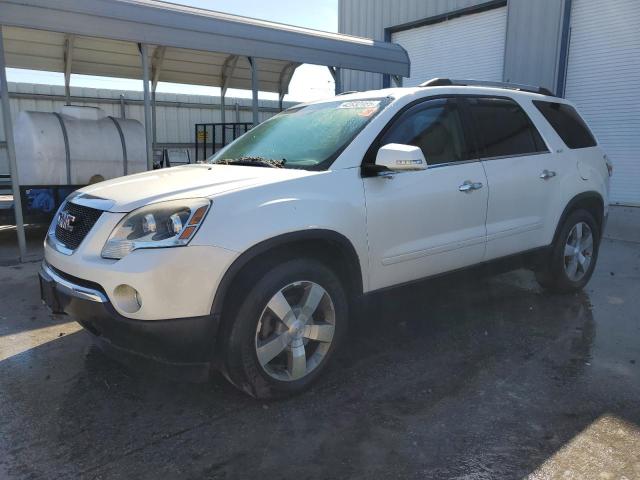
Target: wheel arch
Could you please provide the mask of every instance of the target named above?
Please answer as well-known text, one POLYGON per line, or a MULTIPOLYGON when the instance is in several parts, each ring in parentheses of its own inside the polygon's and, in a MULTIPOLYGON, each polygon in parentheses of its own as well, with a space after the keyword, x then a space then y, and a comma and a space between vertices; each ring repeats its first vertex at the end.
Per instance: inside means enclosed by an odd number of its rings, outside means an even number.
POLYGON ((231 293, 231 288, 236 280, 240 279, 251 267, 263 263, 268 259, 275 263, 279 259, 294 255, 303 255, 324 261, 328 261, 342 279, 347 282, 346 287, 349 295, 360 296, 363 292, 363 280, 359 257, 353 245, 347 237, 333 230, 321 229, 310 229, 282 234, 260 242, 246 250, 231 264, 224 274, 215 293, 211 311, 212 315, 218 316, 222 314, 231 293))
POLYGON ((575 196, 568 202, 558 220, 554 234, 552 244, 556 241, 558 235, 564 222, 568 216, 572 212, 578 209, 583 209, 591 213, 598 224, 599 232, 599 237, 602 237, 604 224, 604 201, 602 195, 596 191, 586 191, 575 196))

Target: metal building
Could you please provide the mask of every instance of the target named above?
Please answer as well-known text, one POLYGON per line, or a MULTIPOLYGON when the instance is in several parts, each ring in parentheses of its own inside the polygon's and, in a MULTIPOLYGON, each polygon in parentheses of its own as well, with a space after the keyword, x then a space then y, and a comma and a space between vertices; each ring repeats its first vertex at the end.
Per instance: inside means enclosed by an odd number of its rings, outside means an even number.
MULTIPOLYGON (((637 92, 640 86, 640 4, 637 0, 491 0, 339 0, 339 32, 398 43, 406 49, 411 61, 411 73, 402 83, 406 86, 416 85, 432 77, 468 78, 540 85, 575 102, 614 163, 615 171, 612 181, 611 201, 615 203, 640 206, 640 98, 637 92)), ((393 79, 382 75, 352 71, 342 71, 343 88, 350 90, 365 90, 391 85, 393 79)))

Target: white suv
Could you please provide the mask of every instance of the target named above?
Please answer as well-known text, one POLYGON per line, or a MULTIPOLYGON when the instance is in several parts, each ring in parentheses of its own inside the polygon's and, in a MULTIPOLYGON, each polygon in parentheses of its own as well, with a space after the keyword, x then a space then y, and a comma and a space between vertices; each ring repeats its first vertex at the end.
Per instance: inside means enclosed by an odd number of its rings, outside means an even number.
POLYGON ((147 172, 84 187, 69 197, 56 215, 47 236, 41 278, 42 297, 54 311, 70 314, 96 337, 97 341, 119 359, 160 362, 190 377, 206 377, 213 368, 221 371, 234 385, 257 397, 272 397, 301 391, 317 378, 333 356, 361 299, 379 290, 489 262, 507 260, 534 269, 541 285, 552 291, 568 292, 583 288, 593 271, 607 214, 610 162, 571 103, 539 89, 502 85, 482 86, 438 78, 419 87, 352 93, 290 109, 262 123, 212 157, 208 163, 147 172))

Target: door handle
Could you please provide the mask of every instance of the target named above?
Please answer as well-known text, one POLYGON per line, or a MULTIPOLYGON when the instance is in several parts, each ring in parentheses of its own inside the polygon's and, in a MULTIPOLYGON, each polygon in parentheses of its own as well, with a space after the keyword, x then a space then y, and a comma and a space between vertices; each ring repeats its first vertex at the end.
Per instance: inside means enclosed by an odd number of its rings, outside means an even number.
POLYGON ((466 180, 463 184, 458 187, 459 191, 467 193, 469 193, 475 190, 477 190, 483 187, 483 184, 480 182, 473 182, 466 180))
POLYGON ((550 171, 546 169, 544 170, 543 170, 539 177, 540 178, 544 180, 546 180, 552 178, 556 176, 556 172, 554 171, 550 171))

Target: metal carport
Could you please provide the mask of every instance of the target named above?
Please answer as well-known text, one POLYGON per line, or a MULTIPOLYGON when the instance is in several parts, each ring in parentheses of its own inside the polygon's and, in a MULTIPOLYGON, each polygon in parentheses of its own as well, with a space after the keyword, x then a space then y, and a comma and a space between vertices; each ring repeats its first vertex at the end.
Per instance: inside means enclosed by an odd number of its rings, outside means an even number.
POLYGON ((5 68, 11 67, 60 72, 64 72, 67 97, 71 73, 141 79, 144 85, 147 167, 152 168, 153 144, 153 99, 158 81, 221 87, 221 112, 224 123, 224 97, 228 88, 252 89, 253 95, 253 120, 258 123, 258 91, 277 92, 282 102, 294 71, 302 63, 328 66, 336 82, 336 92, 340 91, 340 68, 387 74, 397 78, 409 75, 409 60, 405 50, 396 45, 367 39, 280 24, 152 0, 0 0, 0 92, 12 184, 20 257, 25 258, 26 248, 5 68))

